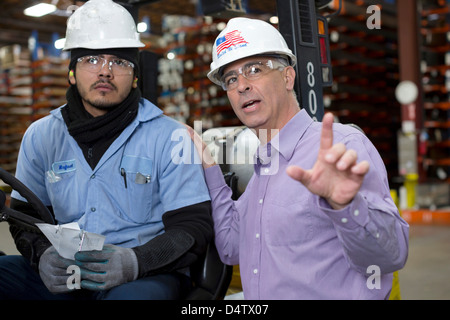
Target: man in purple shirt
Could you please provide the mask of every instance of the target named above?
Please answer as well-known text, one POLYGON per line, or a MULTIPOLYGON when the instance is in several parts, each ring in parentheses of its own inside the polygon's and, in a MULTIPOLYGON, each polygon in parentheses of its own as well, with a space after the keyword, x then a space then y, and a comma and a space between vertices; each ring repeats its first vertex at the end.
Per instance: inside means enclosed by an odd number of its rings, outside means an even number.
POLYGON ((298 104, 293 88, 296 74, 293 68, 296 61, 281 35, 274 27, 262 21, 236 17, 230 21, 217 39, 232 33, 239 36, 236 45, 231 38, 226 48, 214 46, 209 79, 223 87, 238 118, 258 136, 260 145, 255 155, 254 173, 244 192, 236 202, 231 199, 231 191, 226 184, 219 166, 215 164, 206 147, 192 131, 194 141, 199 149, 203 148, 202 157, 208 187, 212 200, 216 245, 223 262, 232 265, 239 264, 245 299, 388 299, 392 285, 392 273, 405 265, 408 251, 408 225, 401 217, 391 197, 384 164, 376 149, 363 133, 353 127, 333 123, 333 116, 329 113, 324 116, 322 123, 314 121, 298 104))

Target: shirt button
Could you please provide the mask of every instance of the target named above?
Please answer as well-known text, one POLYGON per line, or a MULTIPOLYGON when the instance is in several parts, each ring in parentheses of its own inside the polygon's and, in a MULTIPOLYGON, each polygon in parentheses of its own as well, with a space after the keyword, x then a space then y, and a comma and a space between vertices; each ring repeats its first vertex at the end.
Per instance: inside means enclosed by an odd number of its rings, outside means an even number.
POLYGON ((267 168, 265 168, 264 171, 264 173, 267 173, 265 174, 269 173, 269 169, 267 168))
POLYGON ((260 234, 258 233, 257 232, 255 236, 257 240, 258 239, 260 238, 260 234))
POLYGON ((255 274, 259 273, 258 272, 258 269, 254 269, 253 272, 255 274))
POLYGON ((348 221, 348 219, 346 218, 342 218, 341 221, 343 223, 347 223, 348 221))
POLYGON ((354 216, 358 216, 359 214, 359 210, 355 210, 354 212, 354 216))
POLYGON ((95 212, 96 210, 96 208, 95 207, 91 207, 90 211, 91 209, 91 212, 95 212))
POLYGON ((259 202, 261 205, 263 203, 263 199, 260 199, 259 202))
POLYGON ((90 179, 94 179, 95 178, 95 174, 92 174, 90 178, 90 179))

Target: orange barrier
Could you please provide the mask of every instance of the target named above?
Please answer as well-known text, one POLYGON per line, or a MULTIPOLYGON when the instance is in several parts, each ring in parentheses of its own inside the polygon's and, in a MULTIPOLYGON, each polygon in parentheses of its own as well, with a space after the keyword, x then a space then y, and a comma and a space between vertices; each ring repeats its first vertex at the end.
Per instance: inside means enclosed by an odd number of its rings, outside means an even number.
POLYGON ((402 209, 401 214, 405 221, 411 224, 418 224, 441 225, 450 225, 450 209, 438 209, 434 210, 424 209, 402 209))

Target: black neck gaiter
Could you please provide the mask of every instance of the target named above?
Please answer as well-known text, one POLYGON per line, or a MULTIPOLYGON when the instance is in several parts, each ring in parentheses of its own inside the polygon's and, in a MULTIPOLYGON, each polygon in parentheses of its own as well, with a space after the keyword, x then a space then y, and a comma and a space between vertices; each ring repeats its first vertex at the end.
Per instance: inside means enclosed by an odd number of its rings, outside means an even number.
POLYGON ((98 162, 111 144, 129 124, 133 121, 137 114, 139 102, 141 95, 139 89, 132 89, 129 95, 123 102, 112 108, 105 115, 94 117, 85 110, 76 86, 71 85, 66 93, 67 105, 62 108, 62 116, 68 128, 69 133, 76 141, 82 150, 85 157, 91 168, 94 169, 98 162))

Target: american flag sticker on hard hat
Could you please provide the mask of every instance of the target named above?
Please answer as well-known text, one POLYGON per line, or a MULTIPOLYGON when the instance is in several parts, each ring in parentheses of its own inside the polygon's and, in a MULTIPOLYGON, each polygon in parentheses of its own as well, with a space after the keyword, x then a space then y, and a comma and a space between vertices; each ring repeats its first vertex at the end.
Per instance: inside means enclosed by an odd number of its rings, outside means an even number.
POLYGON ((246 46, 248 42, 246 42, 244 38, 241 36, 241 32, 237 30, 235 30, 225 34, 223 37, 219 37, 216 41, 216 52, 218 57, 222 54, 228 51, 223 51, 231 47, 233 47, 240 46, 238 47, 246 46))

